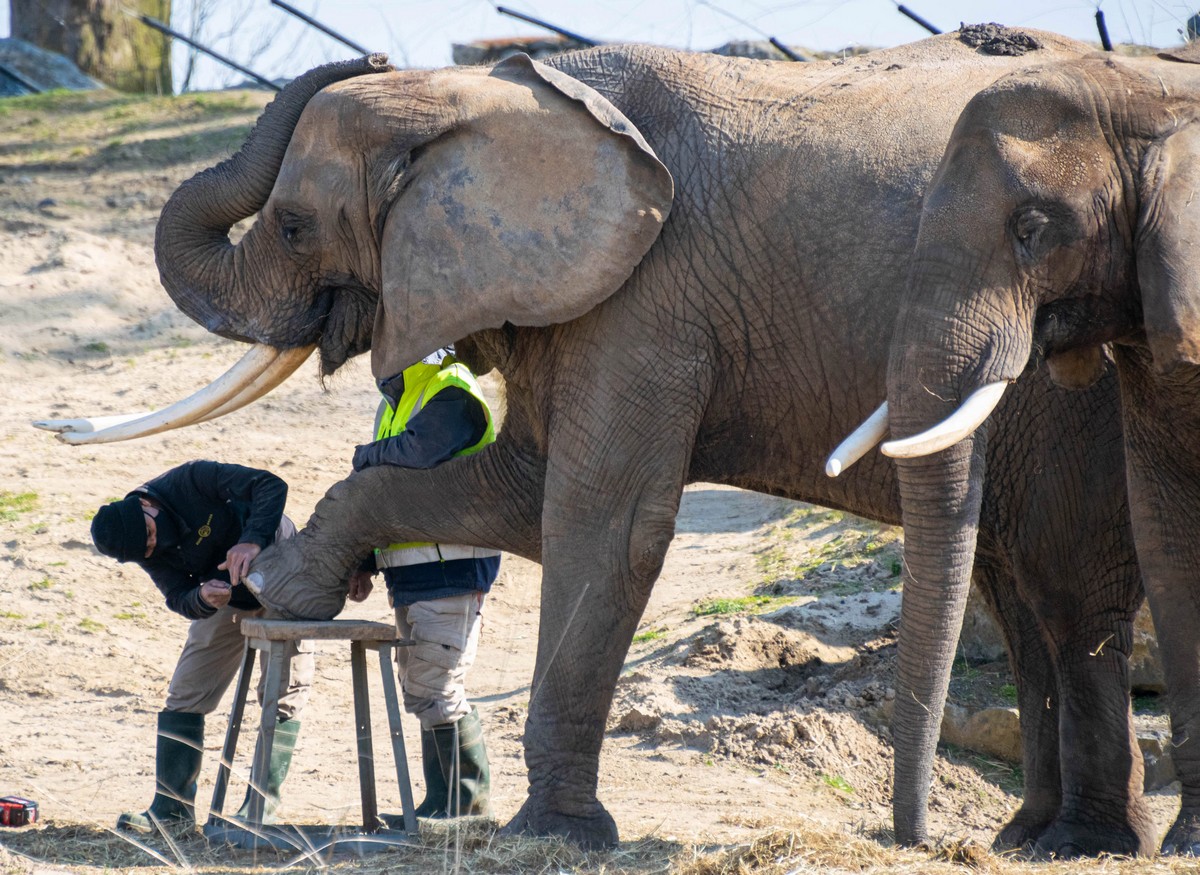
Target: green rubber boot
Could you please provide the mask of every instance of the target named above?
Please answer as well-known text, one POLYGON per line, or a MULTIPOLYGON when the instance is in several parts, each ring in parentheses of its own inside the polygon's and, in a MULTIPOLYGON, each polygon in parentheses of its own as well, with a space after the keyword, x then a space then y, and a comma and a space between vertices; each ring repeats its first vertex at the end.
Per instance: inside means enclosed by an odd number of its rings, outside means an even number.
MULTIPOLYGON (((297 718, 277 722, 274 736, 265 787, 260 788, 265 794, 262 824, 273 824, 275 820, 275 813, 280 803, 282 785, 288 774, 301 723, 297 718)), ((244 800, 234 818, 243 821, 248 820, 252 788, 248 786, 244 800)), ((255 756, 256 760, 261 742, 261 737, 256 745, 255 756)))
POLYGON ((432 727, 434 753, 443 779, 444 797, 439 807, 424 815, 418 807, 417 815, 433 818, 484 815, 489 813, 490 781, 490 769, 478 711, 473 706, 471 712, 456 723, 432 727))
POLYGON ((195 827, 194 804, 203 754, 204 734, 204 715, 164 710, 159 712, 156 748, 156 793, 148 810, 140 813, 122 813, 115 826, 119 830, 148 834, 156 831, 156 824, 189 829, 195 827))
POLYGON ((445 775, 440 765, 437 746, 436 733, 440 726, 433 729, 421 729, 421 740, 422 765, 426 791, 425 799, 417 807, 415 813, 418 818, 445 817, 448 801, 448 789, 445 775))

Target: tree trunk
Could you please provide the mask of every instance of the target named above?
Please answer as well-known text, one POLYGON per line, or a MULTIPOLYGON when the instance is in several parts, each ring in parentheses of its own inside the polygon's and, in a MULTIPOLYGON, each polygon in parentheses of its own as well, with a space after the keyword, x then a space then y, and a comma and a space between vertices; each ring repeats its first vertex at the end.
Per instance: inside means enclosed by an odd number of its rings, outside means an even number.
POLYGON ((168 24, 170 18, 171 0, 10 0, 11 35, 44 49, 63 55, 72 61, 85 73, 111 87, 128 92, 172 94, 172 80, 169 37, 143 24, 124 10, 136 11, 168 24))

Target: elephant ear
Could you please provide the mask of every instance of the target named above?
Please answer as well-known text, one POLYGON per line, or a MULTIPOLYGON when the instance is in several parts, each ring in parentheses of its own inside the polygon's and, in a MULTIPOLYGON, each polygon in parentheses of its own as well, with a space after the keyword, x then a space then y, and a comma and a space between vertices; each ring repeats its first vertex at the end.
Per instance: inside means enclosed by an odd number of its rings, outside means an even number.
POLYGON ((454 124, 415 152, 381 232, 382 290, 372 341, 372 369, 377 378, 391 377, 432 350, 480 330, 504 325, 541 326, 569 321, 590 311, 624 284, 659 234, 673 198, 672 177, 631 122, 598 92, 565 74, 517 54, 485 74, 477 70, 448 70, 431 80, 432 99, 454 109, 454 124))
POLYGON ((1200 364, 1200 125, 1192 124, 1180 129, 1153 146, 1145 161, 1143 208, 1136 250, 1138 283, 1140 287, 1146 336, 1158 373, 1167 373, 1181 363, 1200 364))

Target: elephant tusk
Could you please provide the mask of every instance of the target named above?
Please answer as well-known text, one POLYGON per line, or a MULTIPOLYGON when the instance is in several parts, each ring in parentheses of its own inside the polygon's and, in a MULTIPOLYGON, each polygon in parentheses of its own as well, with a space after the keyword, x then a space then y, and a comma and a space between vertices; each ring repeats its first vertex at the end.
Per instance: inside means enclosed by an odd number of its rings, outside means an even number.
POLYGON ((32 422, 33 427, 59 433, 67 432, 78 433, 85 433, 97 431, 127 422, 133 421, 150 415, 153 411, 144 411, 136 413, 121 415, 103 416, 86 418, 37 420, 32 422))
POLYGON ((946 419, 922 433, 905 438, 884 443, 881 448, 882 454, 896 458, 916 458, 932 454, 948 448, 974 432, 987 418, 999 402, 1009 383, 1003 381, 988 384, 976 390, 946 419))
MULTIPOLYGON (((287 364, 288 360, 282 357, 276 357, 261 374, 243 390, 218 407, 188 423, 180 422, 180 426, 210 421, 232 412, 256 400, 279 384, 295 367, 290 368, 280 378, 275 377, 279 370, 287 364)), ((91 433, 154 415, 154 411, 143 411, 130 414, 68 419, 38 420, 31 423, 35 428, 61 433, 91 433)))
POLYGON ((832 478, 838 477, 842 471, 856 463, 859 459, 882 440, 888 430, 888 404, 885 400, 860 426, 837 446, 827 460, 825 467, 825 473, 832 478))
POLYGON ((217 418, 255 401, 280 384, 308 358, 315 346, 309 346, 284 351, 257 343, 227 372, 196 393, 159 411, 141 415, 108 416, 89 419, 44 420, 33 423, 37 427, 58 432, 57 440, 74 445, 113 442, 143 437, 217 418))

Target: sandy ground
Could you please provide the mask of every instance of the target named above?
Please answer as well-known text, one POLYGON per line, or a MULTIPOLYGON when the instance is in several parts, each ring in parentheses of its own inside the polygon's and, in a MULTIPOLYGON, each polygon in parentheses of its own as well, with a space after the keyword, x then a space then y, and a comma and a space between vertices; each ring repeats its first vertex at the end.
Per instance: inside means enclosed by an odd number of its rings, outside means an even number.
MULTIPOLYGON (((327 487, 347 473, 354 445, 367 438, 376 401, 366 361, 352 363, 323 389, 311 363, 267 399, 219 421, 130 443, 76 449, 30 427, 32 419, 153 409, 196 390, 235 361, 244 348, 212 337, 178 313, 159 286, 151 252, 154 221, 165 196, 199 165, 138 167, 136 149, 118 168, 97 172, 85 162, 59 168, 10 158, 0 171, 0 370, 3 388, 0 470, 0 791, 37 799, 45 824, 110 826, 121 811, 145 808, 153 788, 154 723, 188 621, 167 611, 150 581, 134 566, 119 566, 93 551, 87 530, 94 508, 173 465, 200 457, 271 468, 290 482, 288 513, 302 525, 327 487)), ((740 842, 769 826, 805 821, 887 840, 891 749, 886 724, 898 604, 898 533, 792 502, 701 483, 687 490, 672 547, 617 692, 602 757, 599 792, 627 841, 649 837, 680 847, 740 842), (742 599, 758 594, 754 613, 713 614, 712 599, 742 599)), ((521 741, 537 634, 540 567, 509 556, 486 607, 483 646, 469 683, 483 716, 493 769, 493 813, 502 824, 518 810, 526 791, 521 741)), ((359 810, 347 647, 321 644, 315 688, 285 792, 283 818, 297 822, 352 823, 359 810)), ((1018 803, 1013 769, 983 758, 951 755, 939 760, 931 811, 934 834, 987 843, 1018 803)), ((399 810, 377 675, 372 677, 381 808, 399 810)), ((205 815, 229 707, 229 695, 209 724, 198 814, 205 815)), ((389 620, 386 598, 380 590, 346 616, 389 620)), ((230 799, 239 800, 251 745, 244 740, 230 799)), ((419 751, 415 722, 405 721, 409 751, 419 751)), ((412 756, 415 792, 421 798, 419 757, 412 756)))

